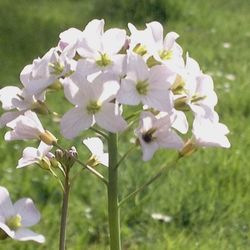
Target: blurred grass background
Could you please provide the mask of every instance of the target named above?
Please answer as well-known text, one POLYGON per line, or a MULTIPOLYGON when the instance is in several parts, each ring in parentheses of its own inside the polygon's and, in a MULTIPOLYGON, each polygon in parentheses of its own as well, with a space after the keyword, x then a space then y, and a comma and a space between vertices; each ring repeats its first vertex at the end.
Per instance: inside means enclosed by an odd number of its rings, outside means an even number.
MULTIPOLYGON (((175 31, 180 34, 179 42, 186 51, 199 62, 203 71, 212 75, 219 100, 217 107, 222 122, 228 125, 231 132, 229 136, 232 146, 229 150, 217 149, 200 150, 190 157, 181 161, 177 168, 159 180, 138 196, 124 205, 121 212, 123 249, 130 250, 212 250, 248 250, 250 245, 250 175, 249 171, 250 121, 250 55, 249 51, 250 39, 250 2, 246 0, 147 0, 105 0, 85 0, 53 0, 0 0, 0 85, 19 85, 19 75, 23 67, 37 57, 42 55, 57 43, 59 33, 70 27, 82 29, 92 18, 105 18, 106 28, 117 26, 124 29, 130 21, 143 29, 146 22, 157 20, 164 24, 165 31, 175 31), (151 214, 155 212, 170 216, 173 220, 167 224, 151 219, 151 214)), ((47 241, 43 246, 32 242, 14 242, 10 240, 0 241, 0 249, 41 250, 55 250, 58 245, 59 220, 61 193, 56 181, 47 173, 36 167, 18 170, 14 169, 25 144, 17 142, 7 143, 1 139, 0 147, 1 151, 0 158, 1 166, 0 185, 7 186, 13 201, 25 196, 32 197, 42 214, 42 221, 33 229, 46 235, 47 241)), ((106 205, 106 193, 103 187, 93 176, 83 172, 74 184, 72 188, 68 228, 68 250, 103 250, 108 249, 108 235, 106 205)), ((146 180, 164 162, 169 162, 173 152, 159 151, 152 161, 144 165, 140 164, 140 152, 136 151, 120 169, 121 193, 124 195, 146 180)), ((82 158, 86 154, 79 140, 68 144, 78 143, 82 158)), ((121 151, 125 151, 128 145, 128 141, 122 141, 121 151)), ((59 98, 55 104, 55 108, 62 108, 59 98)), ((46 121, 49 129, 57 133, 57 129, 49 127, 51 121, 46 121)), ((3 138, 3 129, 0 136, 3 138)))

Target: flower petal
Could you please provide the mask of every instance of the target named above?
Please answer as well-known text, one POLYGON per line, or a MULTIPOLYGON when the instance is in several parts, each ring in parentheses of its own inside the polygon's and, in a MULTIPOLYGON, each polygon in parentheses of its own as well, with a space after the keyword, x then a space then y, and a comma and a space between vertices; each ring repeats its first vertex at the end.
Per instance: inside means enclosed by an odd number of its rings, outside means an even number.
POLYGON ((21 241, 28 241, 30 240, 35 241, 39 243, 44 243, 45 241, 45 237, 43 235, 39 234, 36 233, 26 228, 20 228, 15 232, 15 236, 14 234, 13 239, 21 241))
POLYGON ((21 199, 20 199, 16 202, 14 204, 15 213, 20 215, 22 220, 21 221, 22 226, 24 227, 28 227, 34 225, 38 223, 40 219, 40 214, 33 202, 30 198, 23 198, 21 199))
POLYGON ((87 129, 92 125, 93 121, 93 116, 88 114, 87 113, 84 108, 80 107, 77 107, 70 110, 66 113, 64 115, 61 120, 61 132, 65 138, 72 139, 77 136, 78 136, 80 132, 87 129))
POLYGON ((126 121, 122 118, 118 109, 114 103, 104 103, 102 106, 101 110, 97 113, 95 115, 95 119, 97 124, 101 127, 107 130, 107 131, 115 133, 116 132, 122 131, 126 129, 127 125, 126 121))
POLYGON ((26 166, 31 165, 34 163, 38 162, 39 158, 38 160, 37 149, 33 147, 28 147, 24 149, 22 158, 18 161, 18 165, 17 168, 21 168, 26 166))
POLYGON ((126 31, 122 29, 114 28, 108 30, 103 34, 102 39, 103 51, 107 53, 109 55, 117 54, 121 49, 125 43, 126 37, 126 31))
POLYGON ((135 82, 131 80, 127 79, 123 79, 121 82, 121 86, 117 94, 117 100, 119 103, 131 105, 138 105, 140 102, 140 97, 137 91, 135 86, 135 82))
POLYGON ((0 186, 0 216, 7 218, 13 215, 14 214, 14 210, 9 194, 8 190, 5 188, 0 186))
POLYGON ((21 93, 21 91, 18 87, 12 86, 8 86, 1 89, 0 90, 0 100, 2 103, 2 108, 5 110, 9 110, 15 108, 15 107, 12 102, 12 99, 18 96, 16 95, 21 93))

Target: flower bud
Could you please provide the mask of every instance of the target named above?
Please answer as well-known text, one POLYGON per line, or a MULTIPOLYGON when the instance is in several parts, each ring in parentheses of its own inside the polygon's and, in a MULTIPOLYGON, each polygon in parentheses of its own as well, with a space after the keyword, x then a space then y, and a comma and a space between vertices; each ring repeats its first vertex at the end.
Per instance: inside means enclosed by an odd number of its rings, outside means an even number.
POLYGON ((62 161, 64 156, 64 152, 60 149, 57 149, 55 152, 55 156, 56 160, 58 160, 60 163, 62 161))
POLYGON ((38 164, 42 169, 49 170, 51 166, 51 163, 49 159, 45 156, 46 157, 44 157, 40 160, 38 164))
POLYGON ((39 100, 34 103, 33 104, 31 108, 31 110, 38 114, 42 114, 45 115, 49 113, 49 111, 47 105, 43 102, 39 100))
POLYGON ((57 138, 50 132, 47 130, 45 130, 43 134, 42 132, 39 136, 39 137, 42 141, 48 145, 52 145, 57 142, 57 138))
POLYGON ((60 81, 58 80, 54 81, 48 88, 48 89, 55 90, 57 91, 62 89, 62 85, 60 81))
POLYGON ((190 109, 190 108, 187 103, 188 98, 185 96, 178 98, 174 101, 174 107, 176 110, 183 111, 189 111, 190 109))
POLYGON ((45 156, 47 156, 50 162, 52 167, 55 168, 57 168, 61 165, 59 161, 57 161, 57 158, 56 160, 55 155, 50 152, 45 156))
POLYGON ((75 162, 75 159, 78 158, 78 154, 75 147, 73 145, 67 152, 65 156, 66 156, 66 157, 65 161, 66 160, 65 164, 69 167, 72 167, 75 162))

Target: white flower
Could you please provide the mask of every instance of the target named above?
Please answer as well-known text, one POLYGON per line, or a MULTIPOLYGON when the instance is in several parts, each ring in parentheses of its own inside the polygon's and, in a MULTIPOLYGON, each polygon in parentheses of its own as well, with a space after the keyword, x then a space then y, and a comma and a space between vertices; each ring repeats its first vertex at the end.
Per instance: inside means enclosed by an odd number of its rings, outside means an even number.
POLYGON ((5 136, 5 140, 9 141, 12 140, 18 140, 33 139, 37 138, 38 139, 41 134, 45 132, 45 131, 40 121, 35 113, 31 111, 27 111, 22 115, 21 115, 12 121, 8 123, 7 122, 7 127, 11 128, 13 130, 6 133, 5 136))
POLYGON ((35 110, 41 113, 45 113, 48 111, 46 106, 44 103, 45 97, 45 93, 42 93, 38 95, 33 95, 28 93, 26 89, 19 89, 18 87, 12 86, 8 86, 3 88, 0 90, 0 100, 2 103, 2 107, 4 110, 8 110, 8 112, 4 113, 0 118, 0 127, 4 127, 6 124, 15 119, 20 115, 24 114, 24 112, 30 109, 31 110, 35 110))
POLYGON ((0 233, 3 238, 8 236, 16 240, 23 241, 33 240, 39 243, 44 243, 45 239, 43 235, 38 234, 27 228, 38 223, 40 219, 40 214, 33 202, 30 198, 23 198, 18 200, 13 205, 10 199, 9 193, 6 188, 0 186, 0 233))
POLYGON ((126 39, 126 31, 121 29, 115 28, 110 29, 104 32, 104 20, 99 20, 95 19, 88 23, 83 32, 84 37, 79 43, 77 51, 81 57, 85 58, 91 66, 93 73, 98 71, 108 69, 115 72, 122 70, 120 67, 121 62, 125 59, 125 55, 117 55, 122 48, 125 43, 126 39))
POLYGON ((47 164, 49 162, 49 158, 47 156, 50 151, 52 148, 52 146, 50 146, 41 141, 41 142, 38 148, 30 147, 28 147, 24 149, 22 158, 18 161, 18 165, 17 168, 21 168, 26 166, 34 164, 34 163, 43 164, 43 162, 47 164))
POLYGON ((181 110, 185 110, 189 107, 193 111, 195 115, 204 116, 202 117, 208 118, 212 121, 218 119, 215 115, 214 108, 217 103, 217 96, 214 90, 214 86, 212 78, 209 75, 203 74, 197 62, 187 54, 186 57, 186 65, 178 74, 175 82, 171 88, 174 94, 175 102, 175 108, 181 110))
POLYGON ((129 29, 131 33, 130 40, 130 49, 139 54, 143 56, 147 59, 151 56, 158 62, 168 65, 172 70, 176 67, 183 67, 184 63, 182 56, 182 48, 176 43, 176 39, 180 36, 177 33, 173 32, 168 33, 163 40, 163 29, 162 25, 158 22, 154 21, 146 24, 147 28, 143 30, 137 30, 135 26, 130 23, 128 25, 129 29))
POLYGON ((108 167, 109 157, 108 153, 104 153, 103 148, 103 143, 100 138, 96 137, 91 137, 93 138, 88 138, 83 140, 83 142, 88 149, 89 149, 92 154, 92 155, 88 162, 89 165, 94 166, 100 163, 107 167, 108 167))
POLYGON ((117 100, 119 103, 131 105, 137 105, 140 103, 156 109, 160 111, 166 111, 170 112, 173 107, 172 98, 172 94, 170 90, 169 90, 171 85, 175 78, 175 74, 166 67, 162 65, 163 66, 155 66, 149 69, 144 61, 142 57, 136 54, 132 54, 129 56, 128 69, 127 75, 123 80, 122 78, 121 87, 117 95, 117 100))
POLYGON ((168 148, 181 149, 183 145, 182 139, 177 135, 175 131, 171 129, 172 124, 170 116, 165 116, 158 119, 151 114, 153 113, 147 112, 142 112, 141 115, 140 126, 135 132, 139 139, 143 152, 143 160, 146 161, 150 160, 153 156, 156 150, 160 148, 168 148))
POLYGON ((227 137, 226 136, 229 132, 227 126, 221 123, 214 121, 213 123, 211 120, 203 118, 204 117, 197 116, 194 121, 193 124, 193 131, 192 129, 195 145, 203 147, 221 147, 228 148, 230 147, 230 143, 227 137))
POLYGON ((44 91, 47 87, 55 82, 59 78, 67 73, 71 70, 71 61, 66 57, 64 53, 59 55, 57 48, 51 48, 42 58, 38 58, 34 60, 32 64, 25 66, 20 75, 20 79, 22 83, 27 90, 31 94, 38 94, 44 91))
POLYGON ((87 129, 96 123, 102 128, 108 131, 113 132, 123 131, 127 125, 125 121, 122 117, 118 105, 110 101, 114 100, 116 94, 119 88, 119 84, 116 79, 114 79, 112 75, 106 74, 102 74, 94 79, 92 83, 86 79, 74 77, 65 79, 64 86, 65 96, 75 107, 66 113, 61 120, 61 132, 65 137, 70 139, 75 137, 82 131, 87 129))
POLYGON ((45 142, 46 144, 51 145, 58 140, 48 131, 44 129, 40 121, 35 113, 31 111, 27 111, 22 115, 18 116, 17 118, 6 124, 9 128, 13 129, 13 130, 6 133, 4 137, 6 141, 17 140, 38 139, 39 139, 45 142))

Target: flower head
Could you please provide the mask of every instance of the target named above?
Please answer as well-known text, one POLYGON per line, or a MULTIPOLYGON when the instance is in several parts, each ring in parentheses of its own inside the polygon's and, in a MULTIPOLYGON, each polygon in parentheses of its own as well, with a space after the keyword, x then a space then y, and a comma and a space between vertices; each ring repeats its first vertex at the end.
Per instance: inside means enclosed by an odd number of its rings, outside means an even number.
POLYGON ((102 128, 111 132, 116 132, 124 130, 127 125, 124 119, 122 118, 120 110, 117 104, 111 101, 115 99, 116 94, 119 88, 119 82, 109 74, 101 74, 94 79, 92 83, 85 79, 71 78, 65 79, 64 85, 65 95, 69 101, 75 105, 75 107, 67 112, 63 117, 61 121, 61 133, 67 138, 73 138, 79 134, 82 131, 87 129, 96 123, 102 128))
POLYGON ((21 241, 26 241, 31 240, 35 241, 39 243, 44 243, 45 239, 43 235, 38 234, 27 228, 32 226, 39 222, 40 218, 40 214, 33 202, 30 198, 23 198, 19 200, 13 204, 10 199, 9 193, 7 189, 3 187, 0 187, 0 235, 1 239, 9 237, 21 241))
POLYGON ((7 123, 7 127, 11 128, 13 130, 6 133, 5 136, 5 140, 9 141, 14 140, 39 139, 45 142, 46 144, 51 145, 58 140, 48 131, 44 129, 40 121, 35 113, 31 111, 26 111, 24 114, 19 116, 11 122, 7 123))
POLYGON ((46 167, 50 166, 50 162, 48 156, 48 154, 52 148, 52 146, 50 146, 41 141, 41 142, 38 148, 30 147, 28 147, 24 149, 22 158, 18 161, 18 165, 17 168, 21 168, 36 163, 43 167, 48 168, 46 167))

